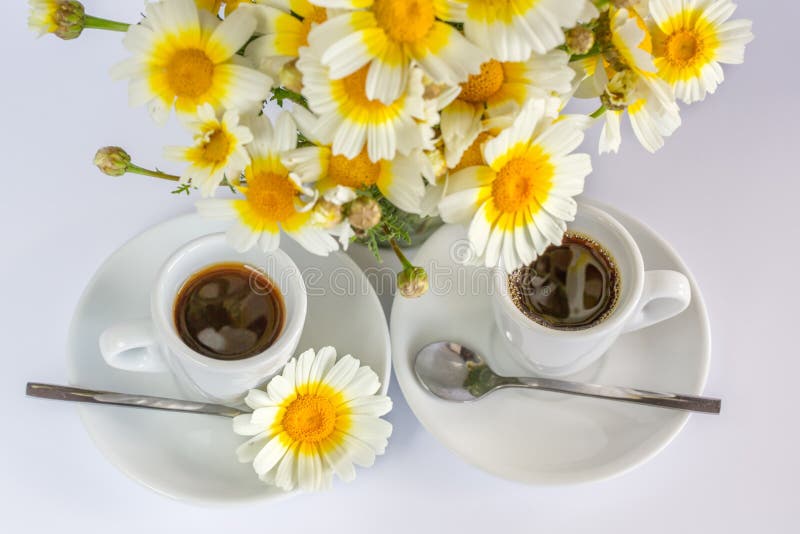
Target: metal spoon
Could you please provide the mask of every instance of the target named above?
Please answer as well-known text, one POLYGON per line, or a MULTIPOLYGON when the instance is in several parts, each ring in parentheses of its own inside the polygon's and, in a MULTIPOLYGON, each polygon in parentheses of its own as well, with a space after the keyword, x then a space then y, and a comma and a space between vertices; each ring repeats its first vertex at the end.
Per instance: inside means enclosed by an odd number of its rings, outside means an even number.
POLYGON ((37 383, 27 383, 26 394, 30 396, 55 400, 123 406, 189 413, 194 413, 230 417, 234 417, 246 412, 228 406, 160 397, 84 389, 66 386, 37 383))
POLYGON ((423 347, 417 354, 414 366, 417 377, 426 389, 436 396, 448 401, 465 402, 477 400, 496 390, 504 388, 524 388, 557 392, 689 411, 718 414, 721 407, 720 399, 641 390, 632 388, 581 383, 554 379, 531 377, 506 377, 498 375, 487 365, 481 356, 465 346, 450 342, 436 342, 423 347))

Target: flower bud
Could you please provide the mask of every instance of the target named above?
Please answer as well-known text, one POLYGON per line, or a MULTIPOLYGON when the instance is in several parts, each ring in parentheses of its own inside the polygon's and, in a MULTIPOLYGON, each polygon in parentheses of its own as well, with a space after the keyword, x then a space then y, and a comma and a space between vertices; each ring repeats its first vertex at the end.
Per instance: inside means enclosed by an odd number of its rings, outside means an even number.
POLYGON ((292 61, 286 64, 279 70, 279 81, 280 85, 289 90, 298 93, 300 93, 303 87, 302 80, 302 74, 296 66, 296 61, 292 61))
POLYGON ((631 94, 636 85, 637 79, 636 75, 633 71, 626 69, 613 75, 606 87, 604 92, 601 96, 601 101, 606 108, 613 111, 620 111, 625 109, 631 98, 631 94))
POLYGON ((409 266, 397 275, 397 285, 401 295, 407 298, 416 298, 425 294, 429 288, 429 282, 428 275, 423 267, 409 266))
POLYGON ((341 206, 327 200, 321 198, 315 205, 312 211, 311 218, 312 224, 328 230, 341 222, 343 218, 341 206))
POLYGON ((381 208, 377 201, 369 197, 364 196, 356 199, 350 203, 348 219, 349 223, 357 230, 367 231, 380 223, 382 216, 381 208))
POLYGON ((588 53, 592 48, 595 42, 594 32, 590 29, 583 26, 577 26, 565 32, 566 40, 566 45, 569 52, 575 55, 580 55, 588 53))
POLYGON ((81 35, 85 25, 85 12, 84 7, 80 2, 73 0, 64 0, 59 2, 53 17, 56 27, 53 33, 62 39, 67 40, 75 39, 81 35))
POLYGON ((94 159, 94 164, 104 173, 110 176, 121 176, 125 174, 131 161, 131 157, 126 151, 119 147, 109 146, 98 150, 94 159))

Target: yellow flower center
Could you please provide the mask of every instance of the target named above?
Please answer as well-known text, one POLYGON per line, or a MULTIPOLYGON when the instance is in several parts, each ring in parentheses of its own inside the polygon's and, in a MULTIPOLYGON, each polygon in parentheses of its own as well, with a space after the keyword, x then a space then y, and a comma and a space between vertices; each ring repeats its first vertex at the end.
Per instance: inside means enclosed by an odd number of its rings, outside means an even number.
POLYGON ((341 155, 335 155, 330 159, 328 173, 329 178, 338 185, 355 188, 367 187, 373 185, 377 182, 380 175, 380 163, 371 161, 365 149, 359 155, 352 159, 349 159, 341 155))
POLYGON ((336 424, 336 409, 327 397, 316 395, 300 395, 290 403, 282 420, 282 425, 287 434, 296 442, 317 443, 329 437, 334 431, 336 424))
POLYGON ((680 30, 667 36, 664 46, 664 54, 668 62, 677 66, 688 66, 694 63, 703 54, 704 43, 694 31, 688 30, 680 30))
POLYGON ((202 152, 204 160, 210 163, 220 163, 225 161, 229 155, 231 144, 229 137, 225 131, 220 129, 213 132, 206 143, 202 146, 202 152))
POLYGON ((197 98, 205 94, 212 84, 214 71, 214 64, 202 50, 196 49, 183 49, 176 52, 167 64, 166 71, 168 83, 174 94, 179 97, 197 98))
POLYGON ((465 168, 484 164, 482 149, 482 144, 490 138, 489 132, 481 132, 472 144, 467 148, 458 164, 453 168, 453 172, 456 172, 465 168))
POLYGON ((515 213, 528 206, 536 200, 537 195, 546 195, 550 188, 554 173, 554 168, 549 159, 539 148, 535 147, 524 156, 511 159, 501 168, 493 182, 491 195, 497 210, 506 213, 515 213))
POLYGON ((348 100, 357 106, 369 110, 381 109, 387 107, 379 100, 370 100, 366 94, 366 80, 369 67, 369 63, 357 71, 349 75, 341 80, 348 100))
POLYGON ((373 10, 379 27, 393 40, 400 43, 413 43, 418 42, 428 34, 435 22, 435 12, 432 0, 374 0, 373 10))
POLYGON ((504 80, 504 73, 502 65, 498 60, 491 59, 481 65, 480 73, 475 75, 470 75, 467 81, 461 84, 461 91, 459 98, 465 101, 474 103, 485 102, 499 91, 503 84, 504 80))
POLYGON ((302 22, 303 26, 303 34, 301 47, 308 45, 308 36, 311 30, 312 24, 321 24, 327 20, 327 12, 325 8, 314 6, 309 6, 313 9, 310 14, 306 15, 302 22))
POLYGON ((262 219, 278 222, 285 221, 295 214, 295 199, 297 192, 295 185, 287 176, 271 172, 266 172, 248 177, 247 186, 245 196, 248 203, 252 210, 262 219))

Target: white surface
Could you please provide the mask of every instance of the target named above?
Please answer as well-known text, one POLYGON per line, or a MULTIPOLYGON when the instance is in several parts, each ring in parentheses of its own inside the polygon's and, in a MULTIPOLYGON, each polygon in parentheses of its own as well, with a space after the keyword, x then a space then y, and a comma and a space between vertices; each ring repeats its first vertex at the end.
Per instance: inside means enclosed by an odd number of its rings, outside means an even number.
MULTIPOLYGON (((412 416, 394 384, 390 391, 397 403, 390 417, 396 428, 386 455, 350 485, 340 485, 333 494, 311 496, 282 503, 231 508, 202 508, 176 503, 133 483, 102 458, 81 426, 76 408, 24 398, 25 381, 66 381, 65 343, 68 323, 83 287, 101 262, 122 242, 155 223, 191 208, 191 199, 171 197, 168 185, 140 177, 109 178, 92 169, 91 158, 99 145, 126 145, 141 165, 161 165, 161 145, 185 143, 189 136, 175 125, 158 130, 142 109, 127 109, 127 87, 108 78, 108 67, 126 56, 115 34, 90 33, 75 41, 35 40, 25 28, 25 1, 7 3, 0 21, 0 44, 5 53, 0 94, 4 102, 0 146, 4 171, 0 210, 4 232, 0 278, 3 284, 2 328, 4 369, 0 375, 0 408, 5 426, 1 441, 0 530, 11 532, 95 532, 111 528, 118 534, 188 530, 195 533, 246 532, 505 532, 794 533, 800 531, 800 431, 796 383, 800 374, 798 342, 798 201, 800 197, 797 44, 800 4, 786 0, 742 1, 737 15, 754 19, 755 40, 748 48, 745 65, 726 69, 726 81, 708 101, 683 110, 684 124, 655 157, 639 148, 628 132, 620 156, 596 157, 586 192, 643 220, 673 244, 695 274, 708 303, 714 345, 707 393, 725 397, 724 412, 720 417, 694 417, 673 444, 649 464, 613 481, 575 487, 533 488, 497 479, 464 464, 435 441, 412 416)), ((134 20, 142 1, 108 2, 86 1, 91 14, 134 20)), ((594 153, 596 130, 587 142, 594 153)))
MULTIPOLYGON (((239 463, 232 451, 247 439, 232 433, 230 420, 213 416, 183 415, 151 411, 123 410, 113 407, 79 406, 81 418, 101 454, 132 478, 165 495, 200 504, 223 504, 282 499, 287 495, 276 488, 266 489, 254 474, 252 466, 239 463)), ((149 292, 137 289, 154 285, 162 265, 176 249, 202 235, 221 231, 221 223, 192 214, 159 224, 127 243, 99 268, 78 304, 67 343, 67 377, 70 383, 94 389, 147 394, 172 398, 204 399, 193 387, 166 373, 140 373, 121 371, 106 364, 98 348, 98 337, 110 325, 150 314, 149 292)), ((291 241, 282 247, 293 262, 292 269, 306 274, 309 310, 305 317, 306 328, 298 335, 300 351, 310 348, 318 349, 328 344, 337 347, 339 355, 352 354, 375 371, 385 385, 391 368, 388 331, 377 298, 359 269, 345 254, 335 254, 321 260, 291 241), (334 280, 353 280, 366 289, 353 295, 332 291, 325 284, 335 272, 334 280), (346 316, 338 312, 353 300, 359 304, 346 316), (368 328, 369 335, 354 336, 358 324, 368 328), (323 276, 308 276, 311 269, 315 269, 323 276)), ((297 279, 268 266, 263 253, 253 251, 238 259, 265 268, 287 296, 286 288, 297 279)), ((233 251, 224 253, 233 260, 238 257, 233 251)), ((287 310, 298 309, 287 299, 287 310)))
MULTIPOLYGON (((491 309, 497 296, 488 294, 494 278, 488 269, 457 265, 450 253, 466 239, 466 230, 455 225, 440 229, 420 249, 415 261, 429 271, 442 273, 432 290, 418 300, 397 299, 391 311, 392 358, 396 377, 408 404, 423 424, 440 442, 471 464, 504 478, 540 485, 558 485, 598 481, 621 474, 649 460, 671 442, 689 419, 688 413, 539 391, 512 389, 498 391, 475 403, 456 403, 439 400, 425 390, 414 375, 415 354, 430 343, 446 340, 462 343, 484 356, 491 368, 506 376, 526 376, 531 372, 523 354, 515 361, 514 348, 504 337, 505 328, 496 326, 491 309), (452 291, 438 290, 450 286, 452 291)), ((704 300, 697 286, 692 288, 692 307, 670 320, 620 337, 600 360, 568 378, 580 382, 633 385, 649 390, 701 394, 709 372, 710 333, 704 300)), ((641 250, 638 269, 668 269, 692 275, 670 247, 638 222, 609 207, 607 212, 598 212, 594 207, 581 203, 577 222, 587 225, 585 218, 600 220, 611 215, 626 228, 641 250)), ((633 291, 635 303, 641 290, 626 289, 624 284, 633 285, 634 276, 621 266, 623 286, 620 307, 633 291)), ((596 232, 597 225, 583 226, 567 227, 593 237, 605 245, 612 242, 596 232)), ((524 346, 529 351, 538 350, 542 343, 532 342, 524 346)), ((619 248, 610 248, 621 267, 619 248)))

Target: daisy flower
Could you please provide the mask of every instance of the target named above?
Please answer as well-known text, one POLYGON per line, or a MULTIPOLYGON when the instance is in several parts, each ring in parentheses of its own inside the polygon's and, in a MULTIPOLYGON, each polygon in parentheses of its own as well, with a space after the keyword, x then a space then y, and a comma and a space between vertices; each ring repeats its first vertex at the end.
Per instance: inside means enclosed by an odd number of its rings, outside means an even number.
POLYGON ((599 143, 600 153, 617 152, 621 143, 621 122, 623 113, 628 115, 636 138, 647 151, 654 152, 663 146, 664 138, 672 134, 681 124, 678 106, 673 91, 665 81, 659 78, 651 55, 652 41, 645 22, 639 14, 632 10, 611 8, 610 30, 613 48, 607 61, 601 58, 588 58, 572 65, 582 73, 582 82, 575 94, 582 97, 599 96, 607 109, 603 116, 604 124, 599 143))
POLYGON ((547 115, 555 117, 563 104, 559 95, 569 93, 572 87, 571 82, 576 73, 568 66, 569 55, 557 49, 544 55, 533 54, 526 62, 502 62, 492 59, 482 65, 480 73, 469 77, 467 81, 460 85, 461 91, 456 101, 441 112, 441 129, 446 148, 446 160, 449 167, 453 167, 459 160, 464 151, 474 142, 481 130, 481 120, 484 115, 491 117, 516 114, 525 102, 532 99, 545 100, 547 115))
POLYGON ((566 229, 566 221, 573 220, 577 207, 573 197, 582 192, 585 178, 592 170, 589 155, 571 153, 582 141, 584 136, 580 121, 567 119, 554 122, 546 116, 543 101, 532 101, 526 104, 510 126, 483 145, 482 154, 485 165, 471 166, 449 176, 446 195, 439 205, 440 215, 447 223, 469 223, 468 236, 476 255, 488 267, 497 266, 501 258, 503 267, 508 271, 530 263, 551 244, 559 244, 566 229))
POLYGON ((338 79, 353 74, 366 66, 366 94, 369 99, 377 99, 389 104, 398 99, 404 91, 414 61, 436 82, 455 85, 465 80, 469 74, 478 73, 481 64, 489 59, 485 52, 470 42, 454 27, 442 21, 448 18, 447 2, 440 0, 314 0, 315 4, 331 8, 344 8, 352 10, 332 18, 312 31, 308 40, 322 51, 321 60, 330 70, 331 78, 338 79))
POLYGON ((331 235, 312 221, 311 209, 316 192, 305 184, 293 180, 280 160, 280 154, 297 147, 297 129, 291 115, 284 111, 278 117, 274 126, 266 114, 256 118, 249 125, 255 139, 247 146, 251 162, 244 170, 245 184, 233 179, 232 186, 244 197, 229 199, 204 199, 197 202, 198 211, 201 215, 213 218, 236 221, 228 232, 228 241, 237 251, 246 251, 257 244, 265 251, 275 250, 279 247, 281 229, 311 253, 324 256, 338 249, 338 244, 331 235))
POLYGON ((190 147, 166 147, 165 156, 169 159, 186 162, 190 164, 181 176, 181 183, 190 183, 200 189, 201 194, 205 197, 213 196, 217 188, 226 177, 232 182, 239 178, 244 169, 250 163, 250 158, 244 146, 254 140, 250 129, 239 124, 239 113, 235 110, 229 110, 224 113, 222 120, 218 119, 211 105, 205 104, 198 108, 196 117, 187 122, 187 126, 194 134, 194 144, 190 147))
POLYGON ((329 69, 320 61, 321 50, 314 43, 301 49, 297 66, 303 76, 303 96, 307 99, 310 109, 320 118, 312 134, 324 144, 331 145, 333 154, 354 158, 360 155, 365 146, 371 161, 388 160, 394 159, 397 152, 406 155, 425 144, 425 106, 423 94, 422 72, 416 68, 411 70, 403 93, 389 104, 368 97, 366 89, 369 67, 365 66, 341 79, 332 79, 329 69))
POLYGON ((753 39, 750 20, 729 20, 736 7, 730 0, 651 0, 649 5, 651 15, 655 23, 653 33, 655 63, 659 76, 673 87, 678 98, 688 104, 703 100, 708 93, 713 94, 724 78, 720 63, 739 64, 743 62, 745 45, 753 39))
POLYGON ((334 154, 330 146, 319 142, 313 135, 318 119, 305 109, 297 108, 294 113, 303 132, 311 132, 306 137, 316 145, 298 148, 283 155, 282 160, 291 172, 291 176, 302 183, 316 182, 316 188, 325 199, 339 205, 353 201, 357 196, 357 190, 376 186, 381 193, 398 208, 411 213, 419 213, 422 199, 425 193, 425 183, 422 176, 433 179, 429 162, 419 149, 406 156, 399 155, 390 160, 383 159, 375 162, 371 161, 365 149, 353 158, 334 154))
POLYGON ((194 113, 199 105, 207 103, 216 108, 247 110, 260 109, 270 90, 271 81, 268 76, 244 65, 236 53, 252 35, 257 22, 244 10, 236 10, 222 22, 205 10, 199 10, 193 0, 165 0, 146 5, 146 16, 140 24, 131 26, 124 39, 124 45, 135 55, 114 67, 112 74, 117 79, 130 78, 130 104, 134 106, 146 104, 155 120, 160 123, 165 122, 173 105, 179 113, 194 113))
POLYGON ((381 386, 376 372, 349 355, 345 355, 337 361, 337 351, 332 347, 324 347, 316 353, 311 348, 288 362, 281 373, 268 383, 266 390, 250 390, 244 402, 255 411, 233 418, 234 433, 252 437, 237 449, 238 461, 251 464, 262 481, 288 491, 298 487, 304 491, 317 491, 329 488, 334 474, 347 483, 355 478, 355 465, 371 467, 377 455, 384 454, 393 425, 380 418, 391 410, 393 402, 386 396, 376 394, 381 386))
POLYGON ((282 67, 299 57, 299 49, 308 45, 308 36, 312 28, 328 19, 328 14, 325 8, 314 5, 307 0, 260 0, 259 3, 268 5, 247 6, 257 19, 258 23, 255 34, 260 35, 248 45, 245 54, 261 70, 277 78, 282 67))
POLYGON ((562 28, 572 27, 579 21, 597 12, 586 6, 586 0, 445 0, 440 2, 446 6, 438 16, 444 20, 463 23, 464 31, 467 38, 489 52, 492 57, 501 61, 526 61, 533 51, 543 55, 566 41, 562 28))

